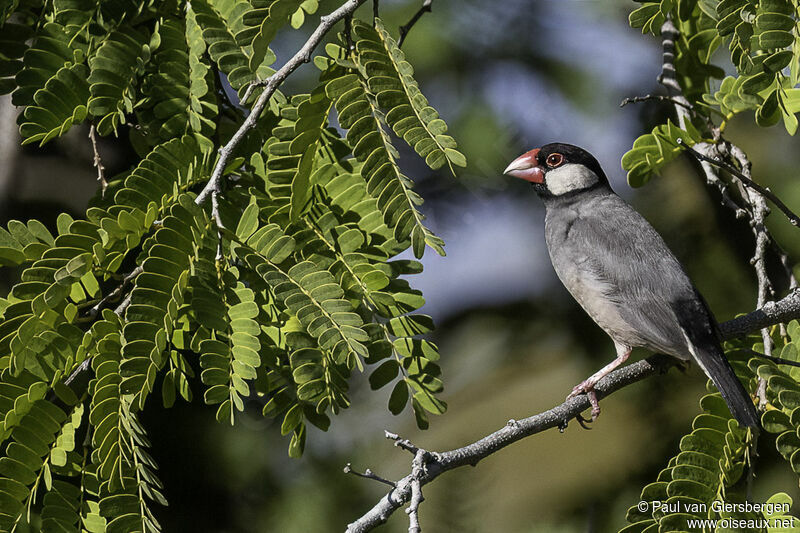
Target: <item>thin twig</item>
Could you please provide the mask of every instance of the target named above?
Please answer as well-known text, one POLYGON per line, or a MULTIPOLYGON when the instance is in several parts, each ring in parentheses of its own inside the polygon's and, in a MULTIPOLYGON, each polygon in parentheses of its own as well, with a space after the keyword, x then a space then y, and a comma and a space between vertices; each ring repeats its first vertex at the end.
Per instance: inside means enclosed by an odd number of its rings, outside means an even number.
MULTIPOLYGON (((800 218, 773 193, 769 189, 762 186, 751 179, 742 172, 726 162, 710 157, 694 149, 683 141, 682 139, 678 139, 678 143, 683 145, 687 151, 696 157, 728 172, 736 177, 747 187, 751 188, 770 200, 774 204, 782 211, 793 225, 800 227, 800 218)), ((735 145, 731 146, 736 149, 735 145)))
POLYGON ((424 14, 424 13, 432 11, 432 6, 433 0, 423 0, 423 4, 407 23, 399 28, 399 32, 400 34, 398 42, 398 47, 402 47, 403 44, 408 34, 414 26, 424 14))
POLYGON ((375 19, 379 18, 379 0, 373 0, 373 24, 375 20, 375 19))
MULTIPOLYGON (((79 363, 63 381, 64 385, 71 387, 78 397, 87 389, 89 380, 86 376, 91 368, 93 357, 92 355, 79 363)), ((89 314, 95 317, 99 314, 103 307, 123 292, 128 284, 140 274, 142 273, 143 269, 140 265, 124 277, 121 285, 104 298, 90 310, 89 314)), ((129 293, 123 301, 114 311, 120 317, 131 303, 131 297, 129 293)), ((51 390, 46 399, 51 402, 56 402, 58 398, 54 390, 51 390)))
MULTIPOLYGON (((720 204, 732 211, 736 219, 752 218, 752 212, 748 209, 752 206, 742 206, 730 195, 729 188, 729 183, 723 180, 719 175, 716 167, 703 160, 698 160, 708 185, 717 188, 720 193, 720 204)), ((717 152, 717 146, 706 143, 698 143, 695 147, 711 153, 717 152)))
POLYGON ((320 23, 305 43, 295 55, 291 58, 278 70, 267 79, 253 83, 249 86, 241 103, 245 103, 255 87, 264 85, 264 89, 253 106, 248 116, 226 145, 219 150, 219 158, 209 180, 195 200, 198 205, 203 204, 214 191, 220 192, 220 187, 223 173, 229 159, 234 150, 243 139, 249 130, 255 127, 258 119, 272 96, 285 79, 304 63, 310 62, 312 53, 325 35, 338 21, 351 14, 367 0, 349 0, 328 15, 320 17, 320 23))
POLYGON ((796 367, 800 367, 800 361, 793 361, 783 358, 771 355, 764 354, 750 348, 740 348, 740 350, 744 351, 751 355, 758 357, 767 359, 779 365, 783 365, 796 367))
POLYGON ((101 159, 98 148, 96 136, 96 129, 94 124, 91 124, 88 135, 93 149, 93 165, 97 170, 97 179, 101 186, 101 197, 104 197, 108 184, 104 175, 104 166, 101 159))
POLYGON ((212 192, 212 218, 214 221, 217 228, 217 236, 218 240, 215 260, 219 262, 224 259, 223 248, 223 235, 222 231, 226 228, 222 222, 219 209, 219 200, 218 198, 221 193, 216 190, 212 192))
MULTIPOLYGON (((413 471, 395 483, 395 487, 386 494, 367 512, 348 526, 347 533, 363 533, 371 530, 388 520, 392 513, 411 501, 414 485, 418 479, 420 489, 445 472, 462 466, 475 465, 480 461, 513 443, 551 428, 562 428, 591 405, 586 395, 579 395, 547 411, 506 424, 502 428, 475 442, 450 451, 435 453, 427 452, 424 471, 420 478, 413 471)), ((778 302, 769 302, 760 309, 720 324, 721 339, 730 339, 743 336, 755 330, 800 316, 800 290, 796 290, 778 302)), ((614 392, 650 376, 662 373, 679 363, 677 359, 663 355, 656 355, 615 370, 599 382, 595 388, 599 399, 605 398, 614 392)), ((387 437, 396 442, 405 441, 395 434, 387 432, 387 437)), ((411 444, 415 450, 415 460, 420 449, 411 444)))
POLYGON ((415 455, 419 452, 419 448, 409 441, 409 440, 401 438, 399 435, 385 430, 384 434, 385 438, 389 439, 394 441, 394 445, 411 453, 415 455))
POLYGON ((91 357, 81 362, 64 381, 64 384, 68 386, 72 384, 76 379, 79 375, 88 370, 91 364, 91 357))
POLYGON ((687 102, 681 101, 670 96, 649 94, 642 96, 627 97, 620 103, 620 107, 624 107, 629 104, 651 101, 663 101, 671 103, 674 105, 683 107, 692 113, 695 113, 694 108, 687 102))
POLYGON ((110 303, 118 299, 125 290, 130 282, 144 271, 142 266, 139 266, 124 276, 119 286, 103 298, 88 311, 87 318, 94 320, 102 310, 110 303))
POLYGON ((131 295, 132 294, 128 294, 124 300, 116 307, 114 311, 117 315, 122 316, 126 310, 130 305, 132 300, 131 295))
POLYGON ((768 302, 760 308, 750 313, 720 324, 722 339, 728 339, 740 337, 754 331, 783 322, 787 322, 796 318, 800 318, 800 290, 796 289, 777 302, 768 302))
POLYGON ((366 469, 364 473, 361 473, 352 468, 351 463, 347 463, 343 469, 344 473, 348 473, 362 478, 371 479, 390 486, 395 488, 395 483, 379 476, 373 473, 370 469, 366 469))

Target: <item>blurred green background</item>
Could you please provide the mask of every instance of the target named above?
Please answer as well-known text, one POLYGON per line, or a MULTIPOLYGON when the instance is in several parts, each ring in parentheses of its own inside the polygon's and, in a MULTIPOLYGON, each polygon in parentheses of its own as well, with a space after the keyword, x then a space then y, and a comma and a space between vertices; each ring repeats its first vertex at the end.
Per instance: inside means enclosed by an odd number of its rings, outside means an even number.
MULTIPOLYGON (((501 427, 508 419, 528 416, 559 404, 574 385, 614 357, 612 343, 580 310, 556 279, 544 247, 541 205, 527 184, 500 176, 503 168, 520 153, 554 140, 581 145, 597 156, 618 192, 644 213, 680 257, 721 321, 755 306, 754 275, 748 261, 754 248, 749 227, 726 211, 701 180, 692 161, 682 158, 640 191, 628 188, 618 162, 635 138, 665 120, 669 109, 655 102, 618 108, 622 98, 656 92, 660 63, 659 42, 627 27, 627 14, 636 4, 624 1, 437 0, 403 45, 423 90, 447 121, 470 163, 457 179, 432 172, 407 150, 400 163, 417 184, 433 229, 447 241, 448 257, 424 256, 425 272, 409 281, 427 296, 425 311, 436 318, 449 413, 432 419, 430 431, 417 431, 410 411, 393 418, 386 409, 389 390, 370 392, 365 375, 354 379, 353 408, 337 417, 327 434, 311 428, 305 456, 291 461, 275 421, 262 418, 256 400, 235 428, 219 425, 200 401, 165 411, 153 401, 143 415, 170 507, 158 511, 165 531, 288 532, 343 531, 347 523, 368 510, 385 491, 382 485, 342 473, 346 462, 392 479, 407 474, 411 458, 382 437, 387 428, 429 450, 444 450, 462 446, 501 427)), ((696 368, 636 383, 602 402, 603 415, 589 432, 573 424, 563 433, 552 430, 518 443, 473 467, 447 473, 425 489, 420 518, 425 532, 545 532, 613 531, 625 524, 625 510, 638 501, 641 487, 654 480, 698 411, 706 380, 696 368)), ((7 97, 0 106, 0 220, 36 218, 52 225, 59 211, 79 215, 97 187, 86 128, 75 128, 65 137, 42 148, 19 148, 13 110, 7 97)), ((794 186, 800 161, 798 143, 781 129, 758 130, 747 116, 729 126, 728 137, 749 152, 757 179, 773 188, 790 206, 800 206, 800 189, 794 186)), ((797 480, 763 437, 754 501, 783 489, 800 502, 797 480)), ((124 142, 103 138, 99 147, 109 176, 127 169, 134 157, 124 142)), ((382 15, 390 28, 406 22, 422 1, 381 0, 382 15)), ((797 258, 800 240, 778 213, 768 220, 781 245, 797 258)), ((279 64, 301 46, 304 36, 283 32, 276 48, 279 64)), ((307 65, 283 87, 286 91, 307 90, 317 72, 307 65)), ((406 514, 397 511, 383 531, 407 531, 406 514)), ((0 289, 6 291, 18 273, 0 270, 0 289)))

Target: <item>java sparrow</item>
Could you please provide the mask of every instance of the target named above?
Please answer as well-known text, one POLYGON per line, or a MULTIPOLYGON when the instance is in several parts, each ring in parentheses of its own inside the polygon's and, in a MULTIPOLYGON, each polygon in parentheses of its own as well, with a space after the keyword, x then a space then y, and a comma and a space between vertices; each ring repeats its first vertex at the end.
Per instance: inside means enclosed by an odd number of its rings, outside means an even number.
POLYGON ((692 283, 682 266, 653 227, 611 189, 606 176, 596 159, 588 152, 576 146, 560 143, 552 143, 526 153, 511 162, 504 173, 530 182, 545 205, 545 238, 552 264, 561 282, 595 322, 611 337, 616 349, 617 358, 575 387, 567 399, 586 393, 592 405, 592 419, 600 413, 594 387, 597 382, 628 359, 633 347, 642 347, 684 360, 694 359, 719 390, 736 420, 745 427, 759 428, 759 418, 752 399, 732 370, 720 346, 717 323, 704 300, 692 283))

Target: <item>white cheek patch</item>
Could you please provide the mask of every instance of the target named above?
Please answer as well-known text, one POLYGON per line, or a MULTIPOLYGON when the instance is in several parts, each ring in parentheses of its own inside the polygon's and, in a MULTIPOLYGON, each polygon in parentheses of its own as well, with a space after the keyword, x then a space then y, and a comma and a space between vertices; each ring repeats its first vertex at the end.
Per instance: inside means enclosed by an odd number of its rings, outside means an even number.
POLYGON ((599 179, 597 175, 586 166, 572 163, 568 163, 555 169, 550 170, 546 173, 545 178, 546 185, 549 191, 554 195, 560 195, 565 193, 588 188, 598 183, 599 179))

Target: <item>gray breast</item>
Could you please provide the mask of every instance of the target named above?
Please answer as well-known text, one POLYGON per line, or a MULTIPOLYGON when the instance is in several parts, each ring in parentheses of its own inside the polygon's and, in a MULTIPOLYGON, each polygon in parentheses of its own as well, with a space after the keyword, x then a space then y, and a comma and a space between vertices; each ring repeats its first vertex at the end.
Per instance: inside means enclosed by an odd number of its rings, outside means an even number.
POLYGON ((578 213, 572 210, 560 212, 558 217, 548 216, 546 222, 546 241, 553 266, 557 275, 565 287, 587 313, 615 342, 630 347, 641 345, 642 340, 637 333, 623 317, 619 308, 620 304, 616 288, 609 280, 604 278, 601 271, 593 265, 593 259, 587 251, 587 247, 581 245, 570 233, 578 213))
POLYGON ((589 315, 616 343, 631 347, 639 346, 687 359, 690 355, 672 306, 674 300, 694 291, 680 265, 650 225, 611 191, 607 195, 585 198, 575 202, 563 202, 557 206, 548 205, 545 227, 546 242, 553 266, 561 282, 589 315))

